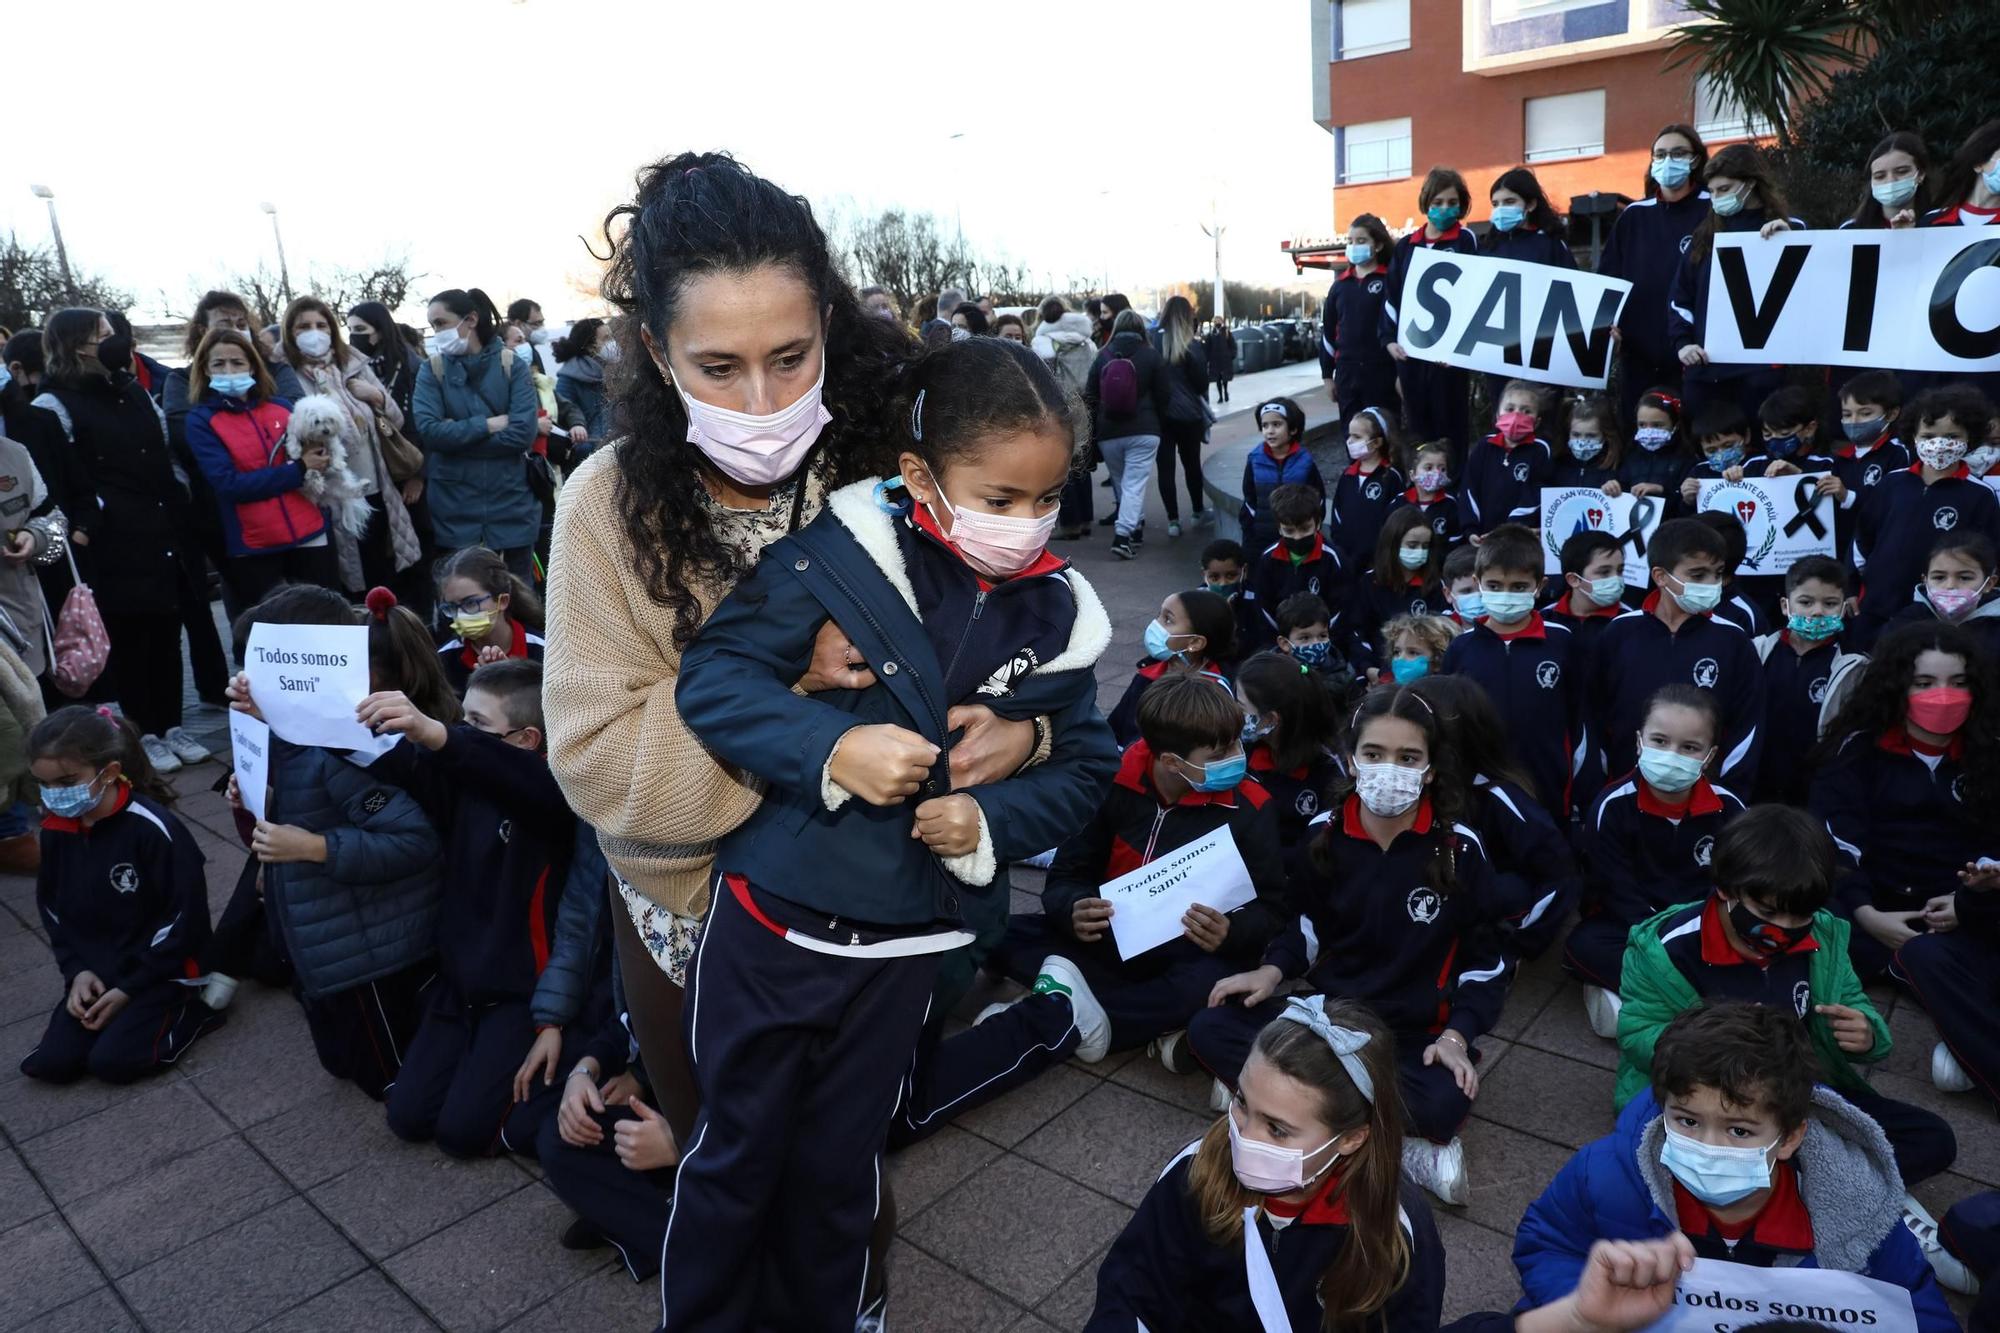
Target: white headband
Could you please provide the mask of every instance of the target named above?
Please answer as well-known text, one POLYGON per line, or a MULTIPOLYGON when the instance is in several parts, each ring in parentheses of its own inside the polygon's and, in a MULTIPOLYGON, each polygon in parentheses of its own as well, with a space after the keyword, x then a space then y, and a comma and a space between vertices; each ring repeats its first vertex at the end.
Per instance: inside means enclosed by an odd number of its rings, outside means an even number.
POLYGON ((1361 1094, 1372 1105, 1375 1099, 1372 1080, 1359 1053, 1371 1042, 1370 1034, 1339 1026, 1330 1021, 1324 1012, 1325 996, 1315 995, 1310 997, 1291 997, 1277 1018, 1305 1026, 1326 1041, 1361 1094))
POLYGON ((1259 407, 1256 415, 1260 418, 1267 414, 1275 414, 1285 417, 1289 422, 1289 413, 1286 406, 1282 403, 1276 402, 1268 402, 1259 407))

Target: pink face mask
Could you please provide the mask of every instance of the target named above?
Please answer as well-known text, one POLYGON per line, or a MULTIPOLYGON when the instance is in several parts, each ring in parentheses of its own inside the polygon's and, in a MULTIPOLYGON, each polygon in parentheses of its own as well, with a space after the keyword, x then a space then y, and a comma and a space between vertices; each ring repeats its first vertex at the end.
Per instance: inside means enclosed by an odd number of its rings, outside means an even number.
POLYGON ((1034 563, 1044 552, 1060 513, 1055 510, 1040 518, 1026 519, 971 510, 955 510, 938 486, 938 498, 953 521, 947 539, 971 568, 993 579, 1011 578, 1034 563))
POLYGON ((1963 688, 1940 686, 1909 694, 1907 704, 1909 722, 1927 732, 1936 735, 1952 735, 1961 728, 1969 715, 1972 699, 1970 691, 1963 688))
POLYGON ((1536 415, 1527 412, 1514 411, 1500 413, 1496 419, 1496 426, 1500 435, 1511 444, 1517 444, 1531 437, 1536 427, 1536 415))
POLYGON ((1953 623, 1962 621, 1972 608, 1977 605, 1982 593, 1980 588, 1944 588, 1927 590, 1927 595, 1933 607, 1942 618, 1953 623))
POLYGON ((673 381, 689 416, 688 439, 722 472, 741 486, 771 486, 793 475, 831 417, 822 404, 825 364, 824 355, 816 382, 793 403, 775 413, 759 416, 716 407, 692 398, 673 381))

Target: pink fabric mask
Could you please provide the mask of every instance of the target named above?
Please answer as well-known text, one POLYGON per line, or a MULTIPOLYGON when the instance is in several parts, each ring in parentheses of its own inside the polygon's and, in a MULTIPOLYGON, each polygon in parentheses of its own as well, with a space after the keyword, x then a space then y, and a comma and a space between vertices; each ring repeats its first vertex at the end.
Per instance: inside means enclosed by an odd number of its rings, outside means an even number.
POLYGON ((774 413, 760 416, 716 407, 693 399, 673 381, 690 419, 687 437, 723 474, 743 486, 770 486, 793 475, 831 417, 822 404, 825 363, 824 355, 815 384, 790 405, 774 413))
MULTIPOLYGON (((938 485, 938 498, 953 521, 947 539, 971 568, 994 579, 1009 579, 1034 563, 1044 552, 1060 513, 1055 510, 1040 518, 1028 519, 954 508, 938 485)), ((933 521, 937 520, 936 510, 931 510, 933 521)))
POLYGON ((1534 414, 1523 412, 1502 412, 1496 419, 1496 426, 1500 435, 1511 444, 1517 444, 1531 437, 1536 427, 1536 418, 1534 414))
POLYGON ((1973 607, 1977 605, 1982 593, 1981 588, 1944 588, 1927 590, 1926 594, 1930 602, 1939 615, 1946 620, 1955 623, 1962 621, 1973 607))
POLYGON ((1933 735, 1948 735, 1958 732, 1969 715, 1972 699, 1970 690, 1940 685, 1908 695, 1907 706, 1909 722, 1933 735))

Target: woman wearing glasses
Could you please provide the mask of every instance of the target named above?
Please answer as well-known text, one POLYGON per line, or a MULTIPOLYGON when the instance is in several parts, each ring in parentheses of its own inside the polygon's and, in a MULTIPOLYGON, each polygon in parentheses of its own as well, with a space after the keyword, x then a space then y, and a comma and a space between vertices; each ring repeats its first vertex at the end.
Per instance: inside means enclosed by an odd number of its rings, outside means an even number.
POLYGON ((1634 284, 1619 322, 1621 424, 1631 429, 1640 395, 1657 386, 1678 390, 1683 372, 1669 336, 1667 303, 1670 286, 1693 234, 1710 212, 1709 198, 1701 185, 1708 152, 1696 129, 1686 124, 1671 124, 1656 136, 1642 198, 1626 208, 1616 221, 1597 268, 1602 275, 1624 279, 1634 284))

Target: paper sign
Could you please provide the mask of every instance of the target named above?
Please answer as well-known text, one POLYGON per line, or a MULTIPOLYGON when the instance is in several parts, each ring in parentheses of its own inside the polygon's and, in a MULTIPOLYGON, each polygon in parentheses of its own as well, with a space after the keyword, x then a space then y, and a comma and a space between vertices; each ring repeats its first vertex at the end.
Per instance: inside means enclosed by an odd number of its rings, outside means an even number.
POLYGON ((249 714, 233 710, 228 713, 233 767, 243 807, 258 820, 264 820, 270 775, 270 752, 271 730, 268 724, 249 714))
POLYGON ((1744 524, 1747 543, 1744 559, 1735 572, 1739 575, 1783 573, 1801 558, 1814 555, 1832 556, 1835 547, 1834 498, 1817 494, 1817 474, 1771 478, 1746 478, 1742 481, 1700 480, 1698 510, 1730 512, 1744 524))
POLYGON ((378 739, 355 719, 356 706, 370 693, 369 657, 366 627, 260 623, 253 626, 247 645, 245 665, 255 703, 276 736, 297 745, 376 749, 378 739))
POLYGON ((1560 551, 1565 542, 1577 533, 1589 530, 1603 531, 1622 541, 1625 547, 1625 581, 1629 587, 1646 587, 1651 582, 1646 547, 1664 517, 1664 504, 1658 497, 1606 496, 1601 490, 1587 487, 1544 488, 1541 493, 1541 525, 1545 575, 1561 575, 1560 551))
POLYGON ((1753 233, 1717 234, 1711 256, 1703 346, 1710 360, 1717 363, 1842 365, 1965 373, 2000 369, 2000 236, 1983 227, 1945 226, 1902 230, 1868 229, 1783 233, 1766 240, 1753 233))
POLYGON ((1199 840, 1168 852, 1138 869, 1101 886, 1099 896, 1113 903, 1111 929, 1122 959, 1128 959, 1184 935, 1181 921, 1188 908, 1199 903, 1224 914, 1255 899, 1249 873, 1227 825, 1199 840))
POLYGON ((1396 315, 1397 340, 1410 357, 1495 374, 1563 385, 1606 387, 1613 341, 1611 335, 1632 285, 1623 280, 1547 265, 1418 247, 1414 248, 1396 315))
POLYGON ((1911 1298, 1907 1289, 1850 1272, 1806 1267, 1758 1267, 1698 1258, 1692 1270, 1679 1279, 1673 1311, 1647 1327, 1646 1333, 1725 1333, 1769 1321, 1799 1321, 1836 1330, 1867 1330, 1871 1333, 1916 1333, 1917 1325, 1911 1298))

